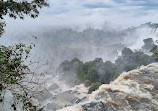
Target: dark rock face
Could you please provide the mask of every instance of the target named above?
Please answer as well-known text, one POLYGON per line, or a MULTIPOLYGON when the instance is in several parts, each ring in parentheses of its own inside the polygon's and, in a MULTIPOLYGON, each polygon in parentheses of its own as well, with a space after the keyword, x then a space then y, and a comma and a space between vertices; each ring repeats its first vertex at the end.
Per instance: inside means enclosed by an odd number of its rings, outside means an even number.
POLYGON ((50 102, 46 105, 45 110, 46 111, 53 111, 51 110, 55 111, 59 109, 61 109, 67 106, 70 106, 75 104, 81 102, 85 101, 87 98, 85 97, 81 97, 80 99, 80 95, 78 91, 72 90, 67 90, 69 91, 64 91, 55 95, 54 96, 50 98, 50 102))
POLYGON ((86 100, 87 98, 88 97, 84 97, 80 99, 78 99, 74 102, 77 103, 77 104, 82 102, 86 100))
MULTIPOLYGON (((62 111, 158 111, 158 63, 155 63, 151 64, 138 70, 133 70, 126 73, 124 73, 117 78, 113 83, 109 84, 105 84, 101 86, 100 87, 98 91, 94 96, 94 98, 90 99, 89 102, 81 103, 77 105, 75 106, 77 107, 72 107, 61 110, 62 111)), ((92 94, 91 96, 88 98, 91 98, 92 94)))
POLYGON ((84 110, 85 111, 113 111, 110 107, 105 104, 101 102, 91 102, 93 103, 89 103, 82 106, 84 110))

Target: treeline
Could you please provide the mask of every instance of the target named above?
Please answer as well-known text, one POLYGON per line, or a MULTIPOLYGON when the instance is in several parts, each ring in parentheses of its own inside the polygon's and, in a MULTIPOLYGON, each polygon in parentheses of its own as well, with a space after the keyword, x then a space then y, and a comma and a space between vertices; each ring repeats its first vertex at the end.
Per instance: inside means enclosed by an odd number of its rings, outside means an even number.
POLYGON ((154 43, 155 42, 152 43, 150 38, 144 40, 144 45, 141 50, 137 50, 133 51, 129 48, 125 47, 122 51, 120 56, 115 60, 115 64, 110 61, 102 62, 104 61, 100 58, 96 58, 95 60, 87 62, 83 62, 77 58, 72 59, 71 61, 67 61, 67 60, 61 63, 58 69, 58 72, 63 75, 61 75, 62 80, 64 80, 70 84, 70 85, 75 84, 77 84, 84 83, 86 87, 91 86, 89 89, 89 93, 93 91, 98 88, 101 84, 105 84, 109 83, 117 78, 122 72, 127 71, 131 71, 129 70, 135 69, 143 65, 147 65, 156 61, 156 57, 151 56, 144 53, 143 50, 151 48, 156 46, 154 45, 150 45, 154 43))

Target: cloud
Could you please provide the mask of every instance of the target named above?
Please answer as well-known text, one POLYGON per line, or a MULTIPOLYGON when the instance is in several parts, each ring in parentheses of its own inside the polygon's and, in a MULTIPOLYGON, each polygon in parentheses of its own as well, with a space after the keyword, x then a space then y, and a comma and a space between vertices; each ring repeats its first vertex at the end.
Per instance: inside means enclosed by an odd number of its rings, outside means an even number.
POLYGON ((43 30, 47 30, 50 27, 70 27, 75 29, 80 30, 84 29, 88 27, 98 28, 107 27, 111 26, 119 30, 123 28, 126 28, 130 26, 138 26, 146 22, 157 22, 158 24, 158 1, 154 0, 49 0, 50 7, 41 8, 39 17, 35 19, 30 19, 32 18, 25 16, 27 17, 23 20, 16 19, 16 20, 11 19, 8 17, 6 17, 6 21, 7 25, 4 36, 1 39, 0 43, 3 44, 15 42, 24 37, 29 37, 33 35, 38 37, 38 31, 40 34, 43 30), (13 37, 14 39, 11 38, 13 37))
POLYGON ((145 14, 147 16, 151 14, 149 14, 149 10, 153 10, 152 11, 153 14, 154 10, 153 12, 154 9, 155 11, 154 15, 155 13, 157 16, 156 12, 158 8, 158 2, 154 0, 125 0, 127 1, 121 0, 82 0, 84 1, 78 0, 65 0, 67 1, 59 0, 53 0, 49 1, 50 4, 50 8, 46 8, 43 10, 42 11, 42 15, 47 15, 54 17, 63 17, 63 21, 66 18, 73 19, 74 17, 74 19, 78 17, 83 19, 87 17, 96 16, 96 18, 101 17, 102 17, 106 20, 111 19, 109 18, 115 17, 115 19, 122 18, 127 19, 134 18, 135 20, 136 16, 139 20, 139 17, 144 17, 145 14), (125 17, 127 18, 124 18, 125 17))
POLYGON ((16 26, 17 28, 22 26, 29 27, 36 27, 36 25, 38 29, 39 26, 69 26, 71 27, 75 25, 76 26, 80 26, 85 27, 87 24, 97 28, 104 24, 104 22, 110 22, 120 26, 125 27, 134 25, 138 25, 143 23, 151 21, 152 22, 158 22, 158 1, 154 0, 102 0, 49 0, 50 7, 42 8, 40 12, 40 16, 36 19, 31 19, 27 17, 24 21, 16 20, 12 20, 12 21, 8 18, 7 23, 11 25, 6 26, 8 27, 12 26, 12 24, 17 24, 16 26))
POLYGON ((93 9, 94 8, 111 8, 111 6, 109 5, 104 4, 100 3, 96 3, 98 4, 85 4, 84 7, 87 8, 93 9))

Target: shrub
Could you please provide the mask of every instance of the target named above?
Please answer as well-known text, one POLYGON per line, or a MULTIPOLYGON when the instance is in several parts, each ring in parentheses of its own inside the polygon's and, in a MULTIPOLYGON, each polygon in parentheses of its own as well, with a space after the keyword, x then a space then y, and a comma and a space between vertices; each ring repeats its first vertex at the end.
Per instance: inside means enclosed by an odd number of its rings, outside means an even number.
POLYGON ((90 88, 89 87, 88 93, 90 93, 98 89, 99 87, 102 83, 98 82, 94 83, 93 83, 90 88))
POLYGON ((155 46, 149 51, 152 52, 153 55, 151 56, 156 57, 156 61, 158 61, 158 46, 155 46))

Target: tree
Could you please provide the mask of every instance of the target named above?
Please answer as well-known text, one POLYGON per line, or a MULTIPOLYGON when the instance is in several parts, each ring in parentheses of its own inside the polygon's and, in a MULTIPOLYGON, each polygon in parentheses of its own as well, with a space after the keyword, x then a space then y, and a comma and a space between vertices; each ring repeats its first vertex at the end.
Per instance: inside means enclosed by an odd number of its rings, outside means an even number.
POLYGON ((3 22, 4 18, 5 15, 10 15, 8 16, 15 19, 19 17, 20 19, 24 19, 24 15, 28 15, 33 18, 34 18, 38 17, 39 11, 39 9, 43 7, 44 6, 48 6, 48 2, 47 4, 46 0, 38 0, 20 1, 16 0, 18 1, 12 0, 1 0, 0 3, 0 20, 1 18, 0 25, 0 35, 2 34, 4 30, 3 29, 4 25, 5 26, 4 20, 3 22))
POLYGON ((100 58, 96 58, 96 59, 92 61, 86 62, 85 63, 76 58, 75 58, 70 61, 65 61, 60 64, 58 70, 59 74, 63 74, 59 77, 64 81, 71 81, 71 83, 77 84, 84 83, 85 86, 90 86, 89 90, 89 94, 90 93, 95 90, 98 89, 99 86, 104 83, 105 84, 106 82, 106 84, 115 79, 119 76, 120 71, 115 64, 109 61, 103 62, 104 61, 100 58), (67 78, 68 76, 68 80, 67 78), (72 82, 73 81, 75 82, 72 82))
POLYGON ((147 52, 149 52, 154 46, 155 48, 155 46, 154 42, 152 38, 148 38, 143 40, 144 44, 142 47, 143 50, 147 52))
MULTIPOLYGON (((152 52, 152 56, 155 57, 156 57, 156 61, 158 61, 158 45, 156 45, 149 51, 152 52)), ((156 43, 158 43, 158 40, 156 40, 156 43)))
MULTIPOLYGON (((5 97, 7 92, 11 93, 13 101, 14 102, 10 102, 11 108, 12 109, 16 111, 17 110, 17 106, 20 106, 20 110, 34 111, 38 111, 41 110, 38 106, 38 105, 33 104, 32 99, 37 92, 34 89, 40 83, 32 79, 38 76, 37 75, 35 72, 33 72, 30 70, 28 65, 26 65, 24 61, 25 61, 28 59, 30 51, 31 50, 33 46, 31 45, 27 47, 25 44, 14 44, 16 45, 5 47, 7 46, 0 45, 0 103, 2 104, 6 102, 5 97)), ((9 105, 8 106, 9 108, 9 105)))
POLYGON ((151 63, 155 62, 155 57, 151 57, 151 56, 146 54, 140 50, 138 50, 132 51, 131 49, 126 47, 126 49, 125 47, 122 51, 122 55, 118 57, 115 61, 115 63, 120 70, 121 68, 121 72, 125 71, 129 71, 139 67, 143 65, 147 65, 151 63))
MULTIPOLYGON (((39 82, 33 80, 33 75, 34 77, 36 73, 31 71, 28 65, 24 62, 28 59, 30 51, 34 45, 34 44, 31 45, 27 47, 25 44, 21 44, 17 44, 10 46, 6 46, 0 45, 0 105, 1 103, 2 105, 5 100, 5 96, 6 92, 10 92, 13 100, 11 104, 10 104, 12 108, 11 110, 17 111, 17 106, 20 107, 19 111, 23 110, 30 111, 42 111, 43 108, 39 108, 38 105, 34 105, 32 102, 32 99, 36 93, 33 89, 39 82)), ((25 1, 5 0, 1 0, 0 3, 0 36, 3 34, 5 25, 4 16, 9 15, 9 17, 16 19, 17 18, 24 19, 25 14, 30 16, 30 17, 34 18, 38 17, 39 11, 39 9, 43 7, 44 6, 48 6, 48 3, 44 0, 33 0, 25 1)))

